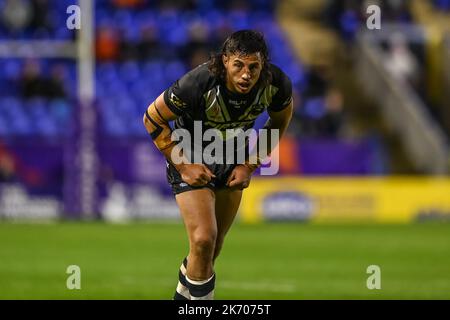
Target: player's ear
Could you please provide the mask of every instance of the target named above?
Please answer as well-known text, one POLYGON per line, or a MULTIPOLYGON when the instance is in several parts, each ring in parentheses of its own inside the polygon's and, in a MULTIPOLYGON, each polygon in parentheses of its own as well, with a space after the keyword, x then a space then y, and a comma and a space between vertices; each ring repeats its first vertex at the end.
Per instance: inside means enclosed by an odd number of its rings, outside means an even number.
POLYGON ((226 67, 228 62, 229 58, 226 54, 223 54, 222 57, 222 61, 225 67, 226 67))

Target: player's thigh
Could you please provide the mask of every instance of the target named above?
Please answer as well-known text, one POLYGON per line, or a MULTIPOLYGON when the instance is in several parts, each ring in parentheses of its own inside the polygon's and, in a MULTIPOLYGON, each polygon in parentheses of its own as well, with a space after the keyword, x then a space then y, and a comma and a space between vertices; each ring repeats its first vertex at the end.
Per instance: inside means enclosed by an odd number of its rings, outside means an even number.
POLYGON ((215 214, 215 194, 210 188, 203 188, 184 192, 176 195, 176 200, 179 208, 190 239, 191 241, 194 234, 198 235, 198 233, 217 233, 216 219, 215 214))
POLYGON ((242 190, 234 190, 227 188, 223 188, 225 189, 220 189, 215 192, 216 199, 215 204, 215 213, 217 222, 218 232, 218 237, 223 236, 227 233, 231 226, 234 220, 238 210, 241 201, 242 195, 242 190))

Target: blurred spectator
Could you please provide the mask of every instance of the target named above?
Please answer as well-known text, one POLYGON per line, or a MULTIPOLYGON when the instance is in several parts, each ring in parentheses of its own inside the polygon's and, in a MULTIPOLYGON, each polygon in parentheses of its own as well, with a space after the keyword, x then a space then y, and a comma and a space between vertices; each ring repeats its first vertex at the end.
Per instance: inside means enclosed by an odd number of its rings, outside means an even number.
POLYGON ((51 99, 56 98, 62 98, 67 96, 63 86, 64 76, 64 68, 60 65, 53 66, 50 73, 50 77, 43 76, 41 72, 41 66, 37 60, 29 60, 25 62, 20 81, 20 84, 22 88, 22 96, 26 98, 30 98, 39 96, 51 99))
POLYGON ((119 8, 136 8, 143 5, 145 2, 145 0, 111 0, 111 1, 114 5, 115 6, 119 8))
POLYGON ((195 21, 189 25, 189 39, 183 49, 180 58, 185 58, 185 63, 190 65, 190 66, 194 67, 208 60, 209 56, 209 53, 215 49, 211 47, 209 37, 209 31, 208 26, 204 23, 200 21, 195 21))
POLYGON ((396 22, 410 22, 412 19, 408 6, 408 0, 388 0, 383 2, 382 9, 382 14, 383 20, 387 21, 396 22))
MULTIPOLYGON (((362 21, 362 18, 360 14, 361 4, 356 1, 347 0, 343 9, 343 11, 339 18, 339 27, 341 34, 344 39, 349 41, 353 41, 356 33, 362 21)), ((365 13, 365 7, 363 11, 365 13)))
POLYGON ((66 98, 67 94, 64 86, 66 75, 66 70, 62 64, 54 64, 50 70, 50 77, 46 80, 47 88, 46 93, 46 97, 52 99, 62 98, 66 98))
POLYGON ((344 111, 342 93, 336 89, 330 89, 325 96, 320 96, 312 97, 306 100, 300 114, 302 124, 301 129, 303 135, 313 137, 338 137, 344 122, 344 111))
POLYGON ((420 80, 419 68, 419 64, 416 58, 409 48, 407 40, 403 34, 399 33, 395 33, 390 37, 390 41, 387 55, 385 61, 385 65, 388 71, 395 77, 400 80, 408 82, 417 88, 420 80))
POLYGON ((196 0, 159 0, 159 9, 162 10, 192 10, 196 8, 196 0))
POLYGON ((248 13, 251 9, 252 4, 247 1, 241 0, 231 0, 233 1, 228 1, 226 2, 227 6, 227 10, 231 11, 240 12, 244 12, 248 13))
POLYGON ((212 33, 211 46, 216 49, 214 50, 218 50, 222 47, 221 46, 225 40, 233 31, 233 29, 231 25, 228 21, 222 20, 219 24, 214 31, 213 35, 212 33))
POLYGON ((321 123, 321 130, 325 135, 330 136, 337 137, 339 134, 344 123, 345 118, 344 113, 343 95, 338 89, 334 88, 330 89, 325 98, 325 106, 326 110, 321 123))
POLYGON ((210 56, 210 53, 204 49, 200 49, 197 49, 191 53, 190 57, 189 66, 192 69, 204 63, 209 60, 210 56))
POLYGON ((344 109, 343 96, 341 91, 331 86, 332 80, 332 75, 329 67, 324 65, 312 66, 308 74, 308 81, 307 86, 302 95, 302 107, 296 112, 296 116, 299 117, 300 129, 303 135, 315 137, 337 137, 339 134, 344 122, 344 109))
POLYGON ((122 61, 134 60, 138 59, 138 44, 134 41, 127 39, 127 30, 121 28, 119 32, 118 31, 119 47, 119 56, 122 61))
POLYGON ((108 26, 102 26, 98 28, 96 38, 96 56, 99 61, 116 60, 119 56, 119 39, 118 34, 115 29, 108 26))
POLYGON ((305 90, 303 93, 303 98, 306 99, 312 97, 320 96, 324 96, 328 89, 329 88, 332 77, 330 68, 326 65, 322 65, 314 65, 310 67, 310 69, 307 73, 307 85, 305 90))
POLYGON ((14 34, 19 33, 27 28, 30 22, 32 15, 31 7, 28 1, 22 0, 6 0, 2 7, 1 16, 1 20, 4 25, 8 30, 14 34))
POLYGON ((45 80, 41 73, 41 66, 37 60, 27 60, 24 65, 21 77, 20 82, 22 89, 22 97, 28 98, 36 96, 40 96, 44 95, 45 89, 45 80))
POLYGON ((325 7, 324 14, 324 21, 330 28, 339 32, 344 39, 352 39, 354 32, 358 29, 361 18, 359 15, 361 6, 361 2, 358 0, 350 0, 340 1, 328 0, 325 7))
MULTIPOLYGON (((143 25, 140 31, 140 35, 137 41, 128 40, 124 29, 116 38, 119 40, 119 52, 120 60, 124 61, 137 59, 146 60, 158 58, 171 59, 176 59, 180 60, 187 65, 194 67, 208 60, 210 52, 213 50, 210 39, 210 31, 207 24, 199 20, 191 23, 188 27, 188 35, 189 37, 184 45, 172 44, 168 44, 162 45, 159 40, 160 37, 158 28, 154 25, 150 23, 143 25)), ((113 55, 104 55, 111 59, 115 59, 113 55)), ((109 36, 106 42, 105 46, 108 47, 108 42, 110 38, 109 36)))
POLYGON ((161 54, 159 48, 159 40, 158 29, 153 25, 146 25, 142 27, 141 31, 140 39, 137 44, 137 51, 140 59, 142 60, 153 59, 158 58, 161 54))
POLYGON ((40 31, 42 30, 51 31, 53 27, 52 25, 50 13, 51 13, 49 2, 48 0, 31 0, 32 10, 32 16, 30 26, 34 29, 40 31))
POLYGON ((7 151, 2 148, 0 148, 0 182, 14 182, 16 179, 16 175, 15 171, 16 171, 14 160, 11 155, 6 152, 7 151))

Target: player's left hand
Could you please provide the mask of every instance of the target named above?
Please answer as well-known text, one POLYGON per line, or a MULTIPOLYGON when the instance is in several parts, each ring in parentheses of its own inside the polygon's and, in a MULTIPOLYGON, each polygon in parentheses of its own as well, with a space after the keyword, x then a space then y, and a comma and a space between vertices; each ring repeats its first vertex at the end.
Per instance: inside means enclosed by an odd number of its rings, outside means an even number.
POLYGON ((227 181, 227 186, 234 189, 237 189, 241 190, 246 188, 250 185, 251 176, 253 172, 248 166, 240 164, 235 167, 231 173, 227 181))

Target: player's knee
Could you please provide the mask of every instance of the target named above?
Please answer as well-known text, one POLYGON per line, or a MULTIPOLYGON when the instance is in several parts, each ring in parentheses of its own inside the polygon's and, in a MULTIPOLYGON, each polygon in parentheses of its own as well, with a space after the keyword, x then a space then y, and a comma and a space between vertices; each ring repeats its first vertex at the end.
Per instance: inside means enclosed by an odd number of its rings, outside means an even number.
POLYGON ((198 232, 193 235, 191 242, 191 247, 192 251, 196 254, 202 255, 211 255, 214 251, 217 235, 215 231, 211 231, 207 232, 198 232))

